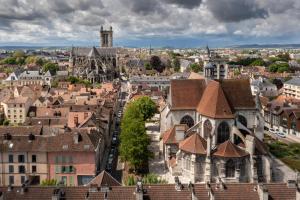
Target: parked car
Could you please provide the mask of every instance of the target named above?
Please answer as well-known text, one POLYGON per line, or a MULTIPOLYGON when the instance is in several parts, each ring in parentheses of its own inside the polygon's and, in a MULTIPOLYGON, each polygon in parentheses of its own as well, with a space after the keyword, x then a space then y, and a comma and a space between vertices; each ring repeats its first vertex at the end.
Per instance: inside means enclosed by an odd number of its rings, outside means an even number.
POLYGON ((275 134, 280 131, 278 130, 280 129, 276 129, 276 130, 272 128, 271 129, 270 127, 269 132, 275 134))
POLYGON ((112 140, 112 144, 116 144, 117 142, 117 137, 115 136, 113 136, 112 140))
POLYGON ((277 132, 276 135, 282 138, 285 138, 287 136, 285 134, 281 132, 277 132))

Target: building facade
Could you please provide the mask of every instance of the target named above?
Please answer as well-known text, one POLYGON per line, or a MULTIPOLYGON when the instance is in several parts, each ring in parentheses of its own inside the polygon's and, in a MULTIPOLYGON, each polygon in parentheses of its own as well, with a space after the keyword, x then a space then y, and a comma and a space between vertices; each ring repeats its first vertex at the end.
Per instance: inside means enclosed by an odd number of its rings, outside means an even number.
POLYGON ((259 112, 250 90, 250 84, 248 80, 235 80, 209 81, 201 80, 172 80, 167 106, 161 111, 161 132, 163 135, 164 149, 163 149, 167 167, 173 175, 181 175, 187 180, 194 182, 214 182, 220 179, 225 182, 244 182, 271 181, 271 160, 268 156, 267 149, 261 141, 263 138, 264 119, 259 112), (184 127, 177 127, 185 123, 184 127))

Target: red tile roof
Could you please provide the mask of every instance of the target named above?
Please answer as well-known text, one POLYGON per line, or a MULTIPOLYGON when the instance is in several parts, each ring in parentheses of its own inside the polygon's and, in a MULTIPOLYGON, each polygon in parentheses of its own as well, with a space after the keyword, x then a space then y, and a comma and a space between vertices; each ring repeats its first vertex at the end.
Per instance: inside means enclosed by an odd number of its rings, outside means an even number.
POLYGON ((230 118, 234 118, 233 112, 232 111, 226 98, 220 83, 216 81, 210 81, 207 86, 198 105, 197 110, 200 114, 208 117, 215 118, 223 118, 221 119, 230 118))
POLYGON ((194 133, 194 134, 190 136, 183 141, 180 142, 179 147, 181 150, 194 154, 206 154, 206 149, 207 145, 206 140, 201 137, 198 133, 194 133))
POLYGON ((189 127, 185 124, 178 124, 180 125, 175 125, 164 133, 163 138, 163 143, 166 144, 178 144, 179 141, 176 140, 176 127, 178 128, 182 128, 183 130, 187 130, 188 128, 189 127))
POLYGON ((113 177, 107 172, 105 170, 103 171, 93 179, 92 178, 91 182, 87 185, 96 184, 99 186, 121 186, 121 183, 120 183, 113 177))
POLYGON ((201 98, 206 85, 205 80, 201 79, 191 79, 187 80, 171 80, 171 94, 170 92, 171 98, 171 109, 196 109, 197 106, 201 98))
POLYGON ((215 156, 231 158, 235 158, 242 157, 249 155, 247 152, 241 149, 230 141, 231 140, 228 140, 218 146, 216 151, 212 154, 215 156))

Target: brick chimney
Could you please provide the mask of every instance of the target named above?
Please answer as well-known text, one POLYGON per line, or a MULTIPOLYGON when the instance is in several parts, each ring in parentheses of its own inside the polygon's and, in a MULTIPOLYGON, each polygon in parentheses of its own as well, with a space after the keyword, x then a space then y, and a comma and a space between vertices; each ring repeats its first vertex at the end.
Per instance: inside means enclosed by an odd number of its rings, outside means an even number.
POLYGON ((181 125, 176 125, 175 128, 175 137, 176 141, 180 141, 184 140, 185 130, 186 130, 185 126, 181 125))

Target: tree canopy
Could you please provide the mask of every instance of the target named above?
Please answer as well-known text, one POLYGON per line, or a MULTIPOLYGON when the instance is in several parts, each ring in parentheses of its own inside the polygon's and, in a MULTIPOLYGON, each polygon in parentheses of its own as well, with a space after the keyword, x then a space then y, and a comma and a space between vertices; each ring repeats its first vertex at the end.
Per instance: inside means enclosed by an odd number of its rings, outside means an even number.
POLYGON ((161 61, 160 57, 156 56, 152 56, 150 59, 150 63, 151 67, 157 71, 157 72, 162 73, 164 71, 165 67, 165 66, 161 61))
POLYGON ((179 72, 180 70, 180 61, 177 57, 173 59, 173 63, 172 64, 175 72, 179 72))
POLYGON ((269 66, 269 71, 272 72, 277 72, 281 73, 289 71, 289 64, 284 62, 279 62, 281 63, 274 63, 269 66))
POLYGON ((121 134, 120 155, 123 160, 129 162, 132 167, 136 170, 140 170, 147 163, 149 158, 152 157, 152 152, 149 151, 148 146, 150 143, 150 137, 146 134, 145 121, 153 116, 157 111, 156 105, 150 98, 145 96, 138 99, 129 103, 126 107, 122 120, 121 127, 121 134))
POLYGON ((193 72, 197 73, 203 70, 202 68, 203 67, 199 65, 201 64, 196 63, 192 63, 190 66, 190 68, 193 72))
POLYGON ((44 64, 43 67, 43 71, 45 72, 50 71, 51 74, 56 74, 56 70, 57 72, 59 68, 57 64, 50 62, 48 62, 44 64))

